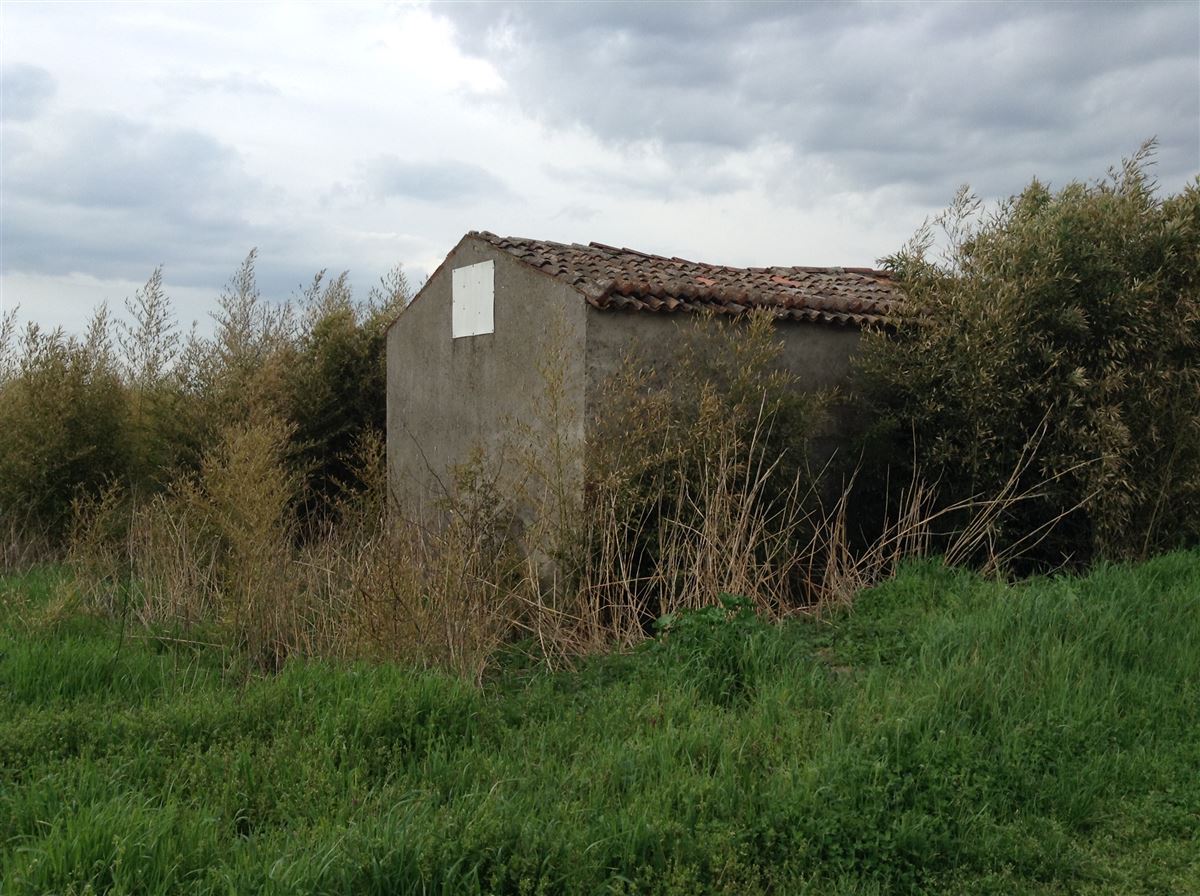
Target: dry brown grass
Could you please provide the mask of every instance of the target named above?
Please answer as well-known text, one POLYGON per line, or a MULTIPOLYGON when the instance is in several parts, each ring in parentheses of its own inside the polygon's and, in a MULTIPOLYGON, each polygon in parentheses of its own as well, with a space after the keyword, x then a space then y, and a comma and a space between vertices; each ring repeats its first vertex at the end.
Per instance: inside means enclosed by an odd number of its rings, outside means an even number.
POLYGON ((189 630, 201 624, 216 625, 257 664, 272 668, 303 643, 305 630, 296 600, 299 590, 291 553, 295 537, 291 503, 297 488, 282 459, 288 436, 287 426, 267 416, 227 427, 217 447, 206 456, 199 479, 179 479, 169 491, 137 503, 113 488, 76 508, 77 523, 68 558, 85 597, 100 611, 127 616, 142 625, 161 630, 189 630))
POLYGON ((48 526, 39 523, 31 513, 6 513, 0 524, 0 573, 17 572, 28 569, 35 565, 55 559, 58 552, 48 526))

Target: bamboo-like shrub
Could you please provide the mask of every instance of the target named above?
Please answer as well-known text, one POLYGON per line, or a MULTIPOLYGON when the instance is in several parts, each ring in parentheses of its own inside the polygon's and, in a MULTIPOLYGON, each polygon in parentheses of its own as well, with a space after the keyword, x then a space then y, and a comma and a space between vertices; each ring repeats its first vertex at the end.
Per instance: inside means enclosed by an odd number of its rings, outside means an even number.
POLYGON ((935 229, 925 226, 903 250, 887 260, 903 281, 909 299, 899 321, 866 337, 859 367, 865 399, 876 421, 870 458, 888 458, 894 482, 907 480, 896 464, 914 463, 939 484, 943 501, 998 493, 1014 469, 1024 466, 1022 492, 1037 483, 1038 497, 1014 504, 997 523, 998 543, 1012 545, 1036 532, 1048 532, 1031 559, 1045 563, 1139 556, 1200 538, 1200 180, 1174 195, 1162 196, 1151 176, 1153 144, 1148 142, 1136 155, 1095 183, 1072 182, 1055 191, 1035 179, 1020 195, 989 210, 964 189, 940 219, 945 252, 934 257, 935 229))

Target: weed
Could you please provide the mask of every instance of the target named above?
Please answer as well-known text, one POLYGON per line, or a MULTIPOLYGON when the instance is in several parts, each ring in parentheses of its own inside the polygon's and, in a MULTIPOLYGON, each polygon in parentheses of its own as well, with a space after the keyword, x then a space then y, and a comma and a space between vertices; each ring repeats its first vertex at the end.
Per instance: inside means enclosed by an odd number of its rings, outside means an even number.
POLYGON ((673 661, 681 663, 688 669, 697 689, 719 705, 726 706, 741 698, 747 698, 752 690, 762 645, 768 641, 769 628, 756 614, 749 598, 723 593, 718 596, 718 603, 694 609, 686 609, 664 615, 655 622, 659 645, 673 661))

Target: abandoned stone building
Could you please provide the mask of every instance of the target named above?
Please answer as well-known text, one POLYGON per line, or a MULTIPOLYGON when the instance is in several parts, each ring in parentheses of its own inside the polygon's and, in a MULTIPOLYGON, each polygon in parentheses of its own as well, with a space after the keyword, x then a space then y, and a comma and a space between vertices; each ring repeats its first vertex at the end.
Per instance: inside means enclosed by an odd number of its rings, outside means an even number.
MULTIPOLYGON (((567 244, 470 232, 462 238, 387 332, 387 453, 390 485, 400 505, 414 513, 451 489, 452 471, 479 449, 500 453, 511 448, 514 434, 525 433, 533 451, 557 438, 583 448, 576 456, 583 457, 602 388, 629 356, 648 356, 668 363, 687 338, 688 327, 711 326, 759 307, 771 311, 782 346, 780 361, 808 389, 822 389, 844 381, 863 326, 882 321, 900 296, 889 273, 867 268, 785 266, 738 268, 657 256, 599 244, 567 244), (556 369, 555 433, 545 432, 546 370, 556 369), (716 314, 691 314, 703 308, 716 314)), ((582 461, 570 472, 577 487, 583 487, 582 461)))

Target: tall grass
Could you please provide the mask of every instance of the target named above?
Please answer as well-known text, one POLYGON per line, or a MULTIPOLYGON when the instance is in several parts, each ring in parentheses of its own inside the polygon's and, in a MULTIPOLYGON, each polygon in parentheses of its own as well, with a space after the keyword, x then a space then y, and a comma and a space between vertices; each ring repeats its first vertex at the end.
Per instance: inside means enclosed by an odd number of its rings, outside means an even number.
POLYGON ((1188 893, 1200 886, 1195 818, 1200 802, 1200 556, 1170 555, 1136 568, 1104 567, 1087 576, 1006 585, 928 563, 912 565, 847 608, 774 626, 753 619, 696 623, 632 653, 592 658, 573 673, 504 668, 476 688, 454 676, 398 666, 287 662, 277 676, 230 678, 222 653, 202 646, 156 642, 98 621, 43 608, 55 581, 5 582, 0 647, 0 876, 6 892, 554 893, 1188 893))

